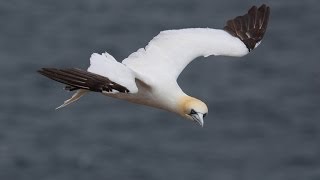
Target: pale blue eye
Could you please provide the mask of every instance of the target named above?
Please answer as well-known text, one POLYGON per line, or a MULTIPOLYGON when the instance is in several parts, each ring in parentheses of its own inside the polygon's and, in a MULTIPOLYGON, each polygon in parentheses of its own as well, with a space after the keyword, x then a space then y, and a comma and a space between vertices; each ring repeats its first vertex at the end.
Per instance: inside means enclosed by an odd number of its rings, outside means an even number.
POLYGON ((197 113, 194 109, 191 109, 190 115, 194 114, 198 114, 197 113))

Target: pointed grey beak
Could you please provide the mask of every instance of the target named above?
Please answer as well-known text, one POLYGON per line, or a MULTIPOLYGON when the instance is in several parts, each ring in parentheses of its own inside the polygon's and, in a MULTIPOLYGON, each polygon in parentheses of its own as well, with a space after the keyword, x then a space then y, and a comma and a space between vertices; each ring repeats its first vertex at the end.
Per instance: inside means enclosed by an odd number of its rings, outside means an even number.
POLYGON ((203 114, 201 113, 195 113, 197 114, 192 114, 191 116, 195 122, 197 122, 202 128, 204 124, 203 118, 203 114))

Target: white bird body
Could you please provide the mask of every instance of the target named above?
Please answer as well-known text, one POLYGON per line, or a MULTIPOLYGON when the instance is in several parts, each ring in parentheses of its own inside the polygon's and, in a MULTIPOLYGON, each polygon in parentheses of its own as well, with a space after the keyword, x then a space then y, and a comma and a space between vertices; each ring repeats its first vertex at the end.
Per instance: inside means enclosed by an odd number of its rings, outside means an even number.
POLYGON ((78 91, 58 109, 75 101, 87 92, 91 91, 100 92, 105 95, 112 97, 126 100, 135 103, 154 107, 170 111, 197 122, 203 126, 203 118, 208 112, 207 106, 201 101, 185 94, 179 86, 177 82, 178 76, 189 63, 194 59, 200 56, 221 55, 239 57, 244 56, 259 45, 266 29, 269 13, 269 8, 264 5, 257 9, 254 5, 246 15, 237 17, 233 20, 228 21, 227 25, 224 30, 207 28, 194 28, 163 31, 153 38, 145 48, 141 48, 130 55, 120 63, 114 57, 107 53, 99 54, 94 53, 90 59, 90 65, 87 71, 76 69, 68 69, 64 70, 44 68, 38 72, 52 79, 68 85, 66 89, 78 91))
POLYGON ((131 82, 126 84, 126 87, 133 92, 138 92, 133 94, 115 93, 104 93, 105 95, 121 99, 127 100, 134 103, 142 104, 174 112, 177 112, 180 99, 187 96, 181 89, 176 81, 179 75, 186 66, 195 58, 201 56, 219 55, 240 56, 246 55, 249 51, 240 39, 232 36, 225 31, 217 29, 201 28, 192 28, 188 29, 172 30, 163 31, 151 40, 145 48, 141 48, 122 61, 122 64, 118 62, 110 55, 106 53, 101 55, 93 54, 91 58, 91 64, 87 71, 108 77, 118 84, 125 85, 125 83, 120 81, 124 79, 131 82), (106 74, 113 64, 117 64, 116 70, 124 70, 126 72, 114 73, 114 70, 106 74), (140 81, 133 83, 137 77, 140 81), (137 85, 139 89, 136 91, 137 85))

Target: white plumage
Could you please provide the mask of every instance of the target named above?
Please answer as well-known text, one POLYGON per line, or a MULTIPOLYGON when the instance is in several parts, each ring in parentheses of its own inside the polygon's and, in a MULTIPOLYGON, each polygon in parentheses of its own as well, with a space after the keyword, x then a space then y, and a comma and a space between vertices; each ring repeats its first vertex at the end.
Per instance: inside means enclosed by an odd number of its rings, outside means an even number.
POLYGON ((219 55, 240 57, 247 54, 259 45, 266 30, 270 9, 265 4, 258 8, 254 6, 244 15, 228 21, 224 29, 196 28, 163 31, 151 40, 145 48, 141 48, 122 61, 122 63, 116 61, 114 57, 107 53, 99 54, 94 53, 90 59, 90 65, 87 71, 76 69, 65 69, 43 68, 40 73, 52 79, 63 83, 67 85, 66 89, 71 90, 77 90, 77 92, 59 108, 74 102, 87 92, 92 91, 103 93, 105 95, 126 100, 135 103, 142 104, 171 111, 196 122, 203 126, 203 117, 207 114, 208 109, 205 103, 184 93, 179 86, 176 81, 179 75, 190 62, 197 57, 202 56, 219 55))
POLYGON ((206 57, 212 55, 242 56, 248 53, 248 50, 241 40, 232 36, 224 30, 204 28, 192 28, 188 29, 172 30, 163 31, 158 35, 152 39, 146 47, 140 49, 136 52, 133 53, 121 62, 135 71, 142 74, 147 75, 148 78, 154 78, 157 80, 160 78, 177 79, 182 70, 194 59, 200 56, 206 57), (165 69, 166 73, 163 73, 165 69))
POLYGON ((117 62, 115 58, 111 55, 106 52, 102 54, 101 55, 96 53, 92 54, 90 60, 90 65, 87 71, 90 72, 101 75, 102 76, 107 77, 112 80, 112 81, 128 88, 131 93, 137 93, 138 89, 135 82, 135 76, 133 71, 132 70, 121 63, 117 62))

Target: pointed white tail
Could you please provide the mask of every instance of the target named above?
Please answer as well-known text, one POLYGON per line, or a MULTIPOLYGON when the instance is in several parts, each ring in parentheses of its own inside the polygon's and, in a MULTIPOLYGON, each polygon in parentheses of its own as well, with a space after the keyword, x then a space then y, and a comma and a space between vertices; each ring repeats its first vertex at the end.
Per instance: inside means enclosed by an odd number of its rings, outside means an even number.
POLYGON ((73 95, 71 98, 65 101, 64 102, 63 104, 56 108, 56 110, 64 107, 78 100, 79 99, 89 91, 81 89, 80 90, 76 90, 78 91, 74 94, 73 95))

